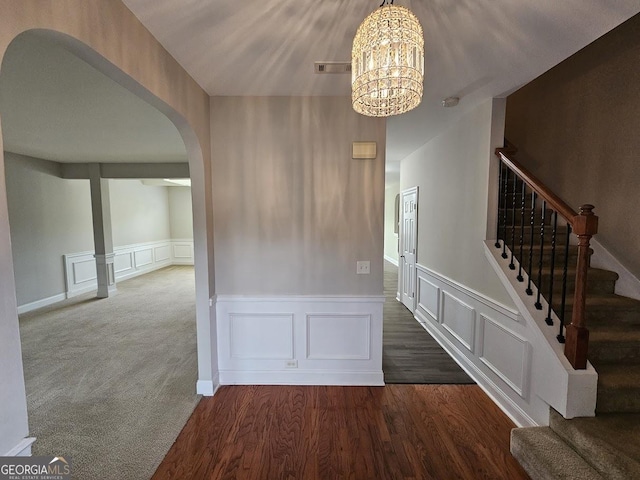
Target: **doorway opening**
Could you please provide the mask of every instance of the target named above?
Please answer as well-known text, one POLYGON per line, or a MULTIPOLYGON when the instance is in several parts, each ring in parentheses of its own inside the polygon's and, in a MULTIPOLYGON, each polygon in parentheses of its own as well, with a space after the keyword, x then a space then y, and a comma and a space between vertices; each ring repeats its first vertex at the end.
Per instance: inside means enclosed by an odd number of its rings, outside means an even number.
POLYGON ((6 52, 0 77, 0 94, 7 193, 20 324, 30 431, 37 439, 32 452, 37 455, 64 454, 73 458, 75 476, 104 478, 109 465, 122 465, 131 478, 150 477, 197 403, 196 305, 191 187, 148 183, 150 179, 171 183, 189 180, 190 172, 185 144, 175 126, 165 115, 45 35, 28 32, 17 37, 6 52), (95 300, 101 285, 100 260, 107 266, 107 299, 95 300))

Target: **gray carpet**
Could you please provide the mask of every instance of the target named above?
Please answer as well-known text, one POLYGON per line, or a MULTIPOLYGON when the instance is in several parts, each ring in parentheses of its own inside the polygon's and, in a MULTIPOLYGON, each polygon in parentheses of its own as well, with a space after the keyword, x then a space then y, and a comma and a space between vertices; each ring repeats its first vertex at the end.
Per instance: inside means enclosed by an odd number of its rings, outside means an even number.
POLYGON ((475 383, 442 348, 419 323, 405 306, 396 300, 398 279, 398 268, 389 262, 384 261, 384 288, 386 300, 383 309, 383 369, 385 383, 392 384, 470 384, 475 383))
POLYGON ((20 321, 30 429, 30 434, 38 438, 33 449, 34 455, 59 455, 72 457, 74 479, 149 479, 188 419, 199 399, 195 392, 197 374, 194 276, 193 267, 174 266, 119 283, 117 295, 100 301, 88 294, 21 316, 20 321))

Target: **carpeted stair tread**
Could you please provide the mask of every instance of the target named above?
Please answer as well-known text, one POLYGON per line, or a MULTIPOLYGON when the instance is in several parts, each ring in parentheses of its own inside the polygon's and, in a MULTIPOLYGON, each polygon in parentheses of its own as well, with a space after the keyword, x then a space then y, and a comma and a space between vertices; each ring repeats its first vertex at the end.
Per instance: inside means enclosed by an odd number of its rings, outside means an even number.
POLYGON ((602 364, 618 362, 623 362, 626 364, 640 364, 640 328, 627 327, 622 329, 617 326, 612 328, 607 326, 598 325, 591 327, 589 339, 589 359, 593 365, 597 367, 602 364))
POLYGON ((640 412, 640 365, 610 364, 603 364, 598 366, 597 370, 598 374, 598 381, 597 404, 596 408, 598 413, 631 413, 640 412))
POLYGON ((583 457, 595 469, 608 479, 615 480, 623 480, 640 478, 640 414, 614 414, 602 415, 592 418, 580 418, 569 420, 565 419, 558 413, 551 408, 550 423, 551 429, 583 457))
MULTIPOLYGON (((587 296, 585 305, 586 311, 586 320, 588 328, 597 325, 607 325, 612 327, 619 326, 626 328, 631 325, 636 325, 640 326, 640 301, 631 298, 613 294, 593 294, 587 296)), ((566 323, 570 323, 573 304, 573 295, 567 295, 565 309, 565 315, 566 323)), ((559 305, 560 299, 554 299, 554 305, 559 305)))
POLYGON ((533 480, 605 480, 602 476, 565 442, 548 427, 529 427, 527 428, 519 428, 511 430, 511 453, 519 462, 533 480))
MULTIPOLYGON (((587 279, 587 291, 590 295, 597 294, 613 294, 615 289, 615 283, 619 277, 617 273, 606 270, 594 268, 589 268, 587 279)), ((554 288, 554 293, 560 293, 562 286, 563 269, 556 265, 553 272, 554 288)), ((548 292, 548 287, 551 276, 551 269, 549 265, 542 268, 542 290, 543 294, 548 292)), ((569 295, 574 291, 575 287, 576 267, 568 268, 567 277, 567 287, 569 295)), ((538 269, 535 269, 533 280, 537 282, 538 269)))

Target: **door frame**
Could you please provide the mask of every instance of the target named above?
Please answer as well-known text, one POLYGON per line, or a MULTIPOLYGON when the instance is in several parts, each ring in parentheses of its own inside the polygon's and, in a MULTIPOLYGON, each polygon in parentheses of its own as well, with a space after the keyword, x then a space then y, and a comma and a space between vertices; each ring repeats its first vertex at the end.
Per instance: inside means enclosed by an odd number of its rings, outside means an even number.
MULTIPOLYGON (((404 196, 415 194, 416 203, 415 216, 415 244, 414 255, 416 266, 417 264, 418 230, 419 190, 418 185, 402 190, 400 193, 400 201, 399 242, 399 255, 398 296, 397 300, 405 305, 402 298, 404 289, 403 280, 404 282, 404 262, 402 253, 405 232, 404 229, 404 196)), ((407 306, 412 313, 415 312, 417 300, 417 268, 414 268, 414 274, 412 279, 414 288, 413 295, 413 299, 411 307, 407 306)))

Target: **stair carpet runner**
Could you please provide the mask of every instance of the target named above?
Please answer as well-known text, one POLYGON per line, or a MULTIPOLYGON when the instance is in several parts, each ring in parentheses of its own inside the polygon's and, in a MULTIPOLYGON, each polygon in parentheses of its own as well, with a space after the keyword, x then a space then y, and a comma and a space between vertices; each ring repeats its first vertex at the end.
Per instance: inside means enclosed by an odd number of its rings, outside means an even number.
MULTIPOLYGON (((596 417, 567 420, 552 409, 549 427, 534 427, 514 429, 511 436, 511 451, 533 479, 602 479, 621 480, 640 479, 640 301, 615 294, 615 283, 619 276, 615 272, 589 267, 587 284, 586 323, 590 333, 588 358, 598 373, 598 385, 596 417)), ((566 233, 558 233, 556 240, 553 304, 554 312, 559 312, 561 305, 561 293, 566 233)), ((569 255, 565 312, 565 325, 571 322, 577 247, 571 245, 569 255)), ((545 243, 542 255, 542 292, 548 292, 551 275, 551 231, 545 234, 545 243)), ((519 218, 517 221, 515 255, 524 267, 529 265, 530 235, 524 235, 523 259, 519 258, 519 218)), ((539 228, 535 228, 532 279, 536 284, 540 257, 539 228)), ((510 227, 508 227, 507 246, 511 247, 510 227)), ((512 211, 506 218, 512 219, 512 211)))

